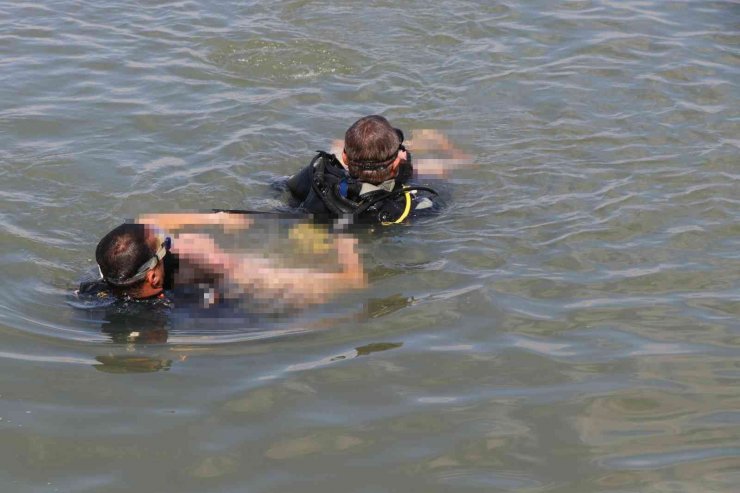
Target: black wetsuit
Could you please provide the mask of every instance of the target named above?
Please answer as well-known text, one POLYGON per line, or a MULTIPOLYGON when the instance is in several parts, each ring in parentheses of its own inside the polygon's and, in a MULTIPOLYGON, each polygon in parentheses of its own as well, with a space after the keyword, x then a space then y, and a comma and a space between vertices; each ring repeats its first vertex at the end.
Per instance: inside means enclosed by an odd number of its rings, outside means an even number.
POLYGON ((319 151, 310 164, 288 179, 287 186, 300 208, 317 216, 331 218, 350 216, 357 222, 390 224, 401 222, 416 212, 427 209, 432 210, 435 204, 430 198, 416 193, 423 190, 428 195, 437 195, 433 189, 406 184, 411 177, 411 166, 409 162, 402 163, 400 172, 396 178, 376 186, 352 178, 334 155, 319 151))

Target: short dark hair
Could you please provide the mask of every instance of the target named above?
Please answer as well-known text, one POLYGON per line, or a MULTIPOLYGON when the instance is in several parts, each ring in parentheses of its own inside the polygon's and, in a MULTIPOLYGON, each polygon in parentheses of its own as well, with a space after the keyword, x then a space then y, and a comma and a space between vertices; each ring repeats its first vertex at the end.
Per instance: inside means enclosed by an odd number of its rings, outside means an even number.
MULTIPOLYGON (((152 258, 151 248, 147 243, 147 238, 145 225, 126 223, 118 226, 103 237, 98 244, 96 250, 96 259, 104 279, 114 281, 124 281, 133 276, 142 265, 152 258)), ((144 280, 125 287, 125 291, 134 291, 140 287, 144 280)))
POLYGON ((386 118, 379 115, 370 115, 357 120, 345 133, 344 147, 347 157, 350 176, 377 185, 391 178, 392 173, 390 166, 396 158, 401 142, 399 134, 386 118), (367 164, 371 164, 373 169, 369 169, 367 164))

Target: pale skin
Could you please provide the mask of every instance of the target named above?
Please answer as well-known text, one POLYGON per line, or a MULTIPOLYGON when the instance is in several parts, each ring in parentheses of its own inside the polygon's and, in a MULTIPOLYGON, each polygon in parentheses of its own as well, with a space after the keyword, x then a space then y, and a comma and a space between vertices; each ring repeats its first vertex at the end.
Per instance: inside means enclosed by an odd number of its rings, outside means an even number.
MULTIPOLYGON (((405 147, 414 152, 427 152, 443 154, 448 157, 422 158, 415 158, 413 163, 414 167, 414 173, 419 176, 433 178, 441 178, 448 177, 453 169, 472 165, 471 156, 460 150, 442 132, 432 129, 420 129, 412 131, 412 139, 405 142, 405 147)), ((339 139, 332 141, 331 152, 337 156, 343 166, 347 168, 348 157, 344 149, 344 141, 339 139)), ((406 151, 400 151, 396 159, 391 165, 393 178, 397 175, 400 163, 408 158, 406 151)))
POLYGON ((232 214, 224 212, 215 212, 211 213, 171 213, 149 214, 138 216, 137 223, 155 226, 170 232, 174 232, 190 226, 218 226, 222 227, 227 231, 243 229, 247 229, 253 222, 251 218, 245 214, 232 214))
MULTIPOLYGON (((192 279, 204 276, 219 278, 256 298, 265 300, 278 299, 286 306, 301 307, 327 301, 329 297, 345 291, 365 287, 366 279, 359 256, 356 240, 347 236, 338 236, 332 242, 339 270, 330 272, 309 268, 291 268, 281 266, 271 259, 256 255, 222 251, 210 236, 205 234, 183 233, 174 237, 171 251, 179 257, 181 266, 175 282, 187 282, 192 279)), ((139 223, 157 227, 173 232, 189 226, 220 226, 226 229, 245 229, 252 224, 251 218, 242 214, 214 213, 208 214, 146 214, 137 219, 139 223)), ((162 294, 164 281, 164 265, 160 262, 147 272, 143 285, 135 295, 142 298, 162 294)), ((156 235, 149 233, 152 251, 158 248, 156 235)))

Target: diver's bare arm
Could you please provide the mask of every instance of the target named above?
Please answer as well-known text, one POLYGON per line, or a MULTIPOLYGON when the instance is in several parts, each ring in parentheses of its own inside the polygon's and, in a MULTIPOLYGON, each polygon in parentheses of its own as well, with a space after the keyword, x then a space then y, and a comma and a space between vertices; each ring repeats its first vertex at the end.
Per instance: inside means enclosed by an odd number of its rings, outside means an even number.
POLYGON ((227 230, 240 229, 247 229, 252 223, 252 219, 244 214, 235 214, 223 212, 216 212, 212 213, 177 213, 145 214, 138 217, 137 222, 141 224, 145 224, 157 226, 167 231, 175 231, 190 226, 220 226, 227 230))
POLYGON ((277 266, 274 260, 258 256, 226 252, 222 251, 209 236, 197 234, 184 234, 177 237, 174 243, 173 250, 191 263, 197 264, 200 269, 221 276, 258 299, 281 299, 284 303, 295 306, 304 306, 327 301, 332 296, 344 290, 361 288, 366 284, 366 280, 357 249, 357 241, 348 237, 337 237, 334 242, 338 263, 341 270, 337 272, 327 272, 309 268, 292 268, 277 266))

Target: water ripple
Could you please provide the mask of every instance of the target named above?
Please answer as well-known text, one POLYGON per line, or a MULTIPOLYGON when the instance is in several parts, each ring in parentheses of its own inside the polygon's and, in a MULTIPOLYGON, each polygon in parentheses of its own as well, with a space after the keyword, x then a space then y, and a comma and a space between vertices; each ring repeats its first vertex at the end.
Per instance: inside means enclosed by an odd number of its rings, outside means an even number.
POLYGON ((388 2, 224 2, 179 0, 132 5, 107 2, 1 3, 0 14, 0 272, 6 288, 0 295, 1 370, 0 415, 7 477, 14 491, 136 489, 194 491, 249 488, 255 491, 357 490, 359 484, 380 490, 736 491, 739 273, 737 171, 738 2, 578 1, 559 2, 461 1, 399 5, 388 2), (368 290, 316 310, 273 320, 172 311, 136 320, 66 302, 81 273, 94 268, 93 245, 114 225, 145 211, 278 207, 284 200, 269 185, 306 163, 317 148, 328 148, 352 120, 366 113, 383 113, 404 130, 429 127, 443 130, 475 157, 477 165, 436 184, 447 204, 440 214, 405 228, 379 231, 362 238, 371 284, 368 290))

